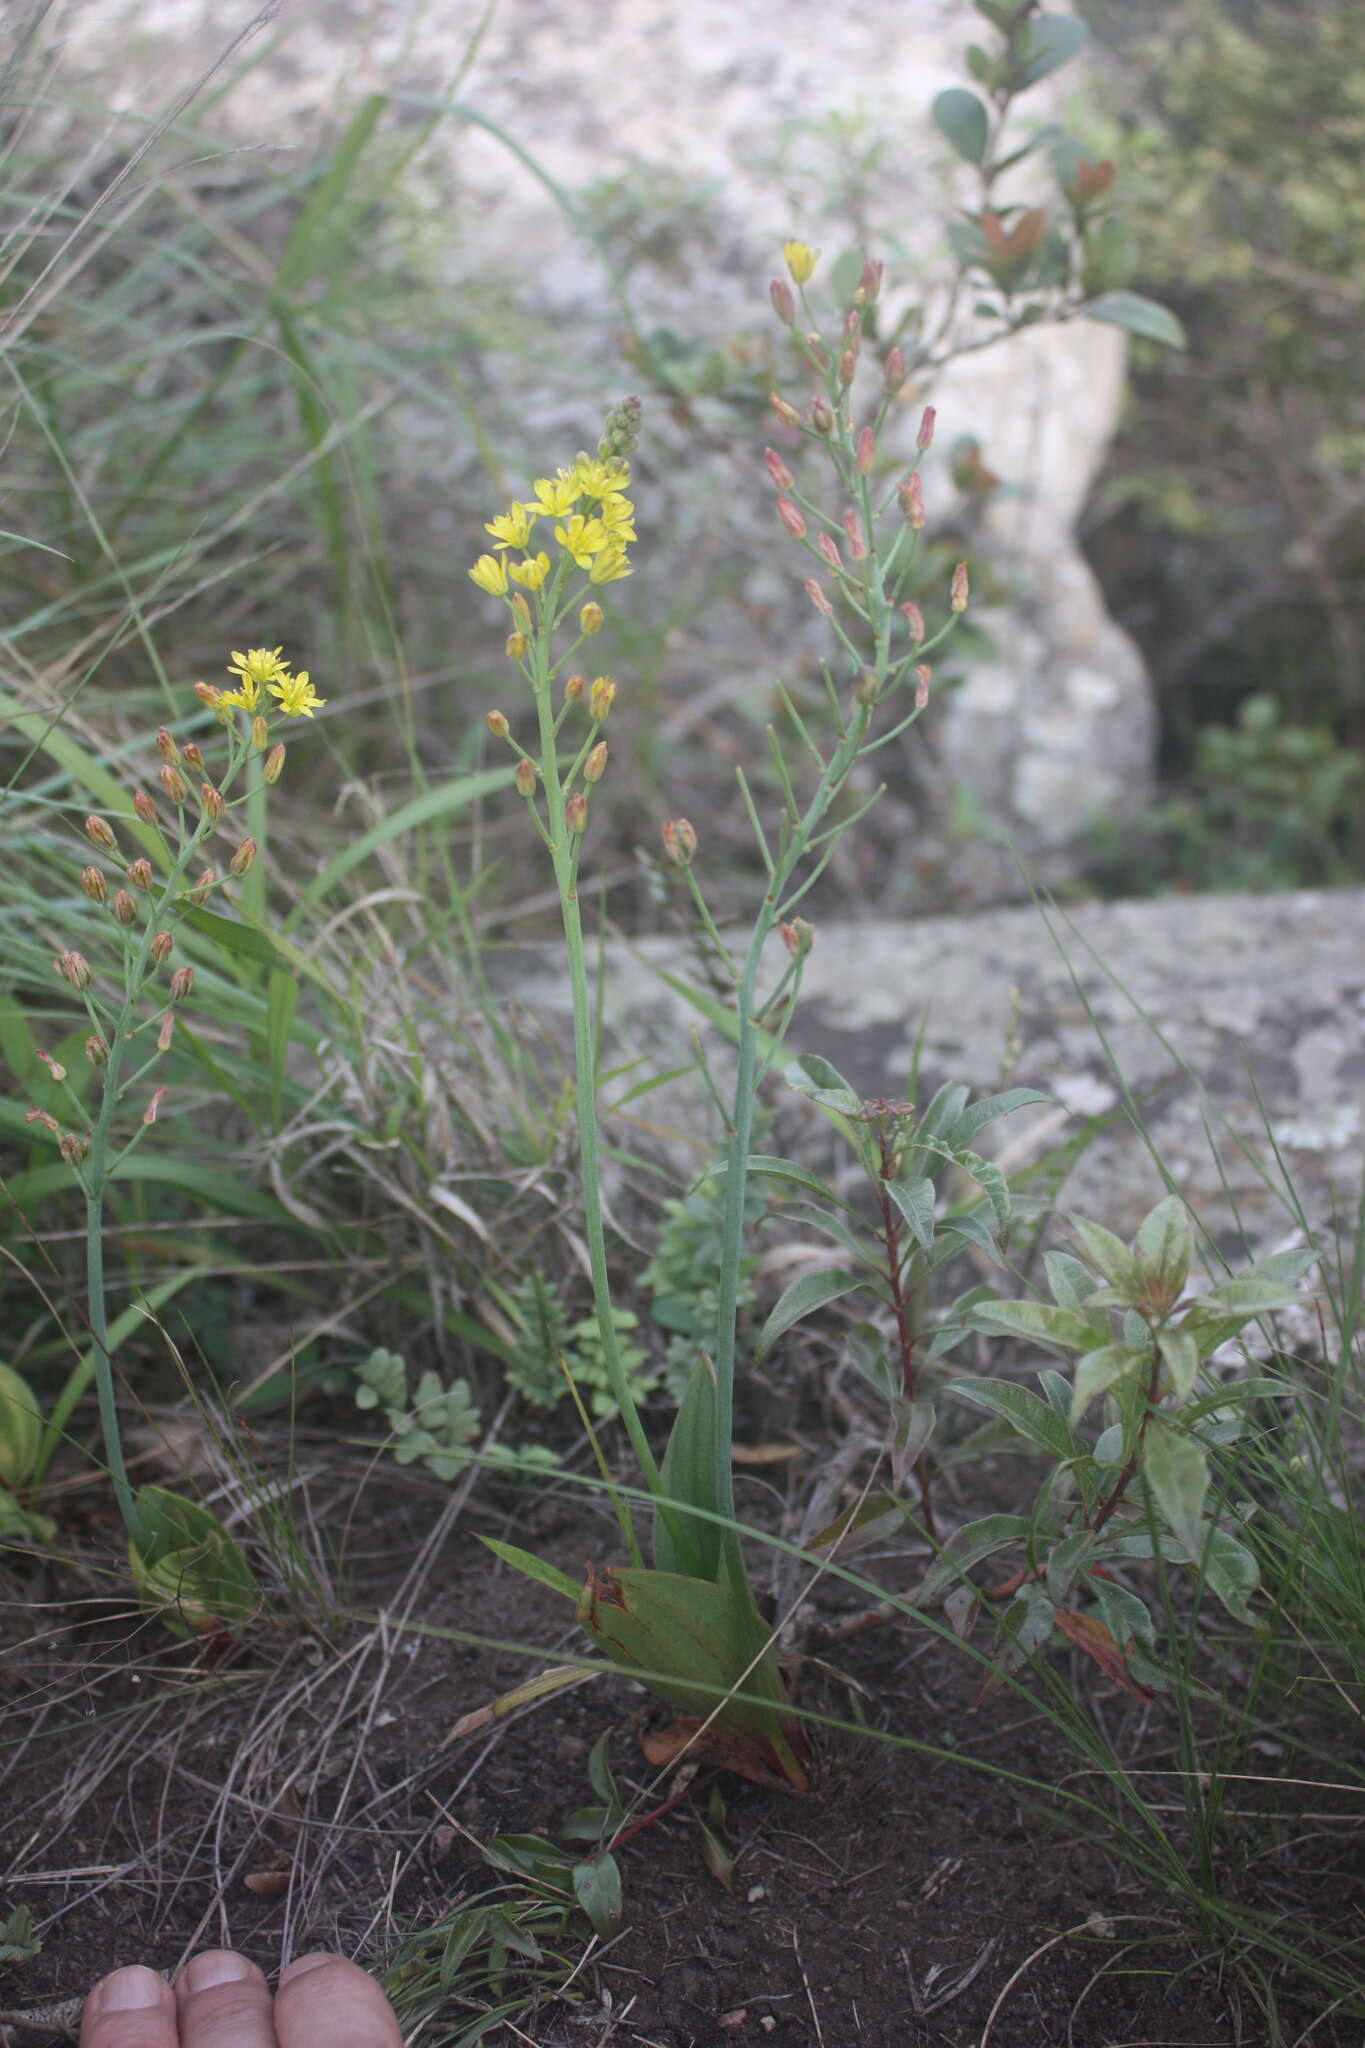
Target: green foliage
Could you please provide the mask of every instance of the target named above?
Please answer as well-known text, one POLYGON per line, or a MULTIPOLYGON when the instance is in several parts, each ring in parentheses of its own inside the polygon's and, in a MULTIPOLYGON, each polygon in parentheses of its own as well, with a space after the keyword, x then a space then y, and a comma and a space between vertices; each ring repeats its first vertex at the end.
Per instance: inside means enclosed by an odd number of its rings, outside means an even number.
MULTIPOLYGON (((602 1338, 595 1317, 588 1316, 571 1323, 559 1295, 542 1274, 534 1270, 510 1290, 494 1285, 490 1290, 515 1331, 514 1343, 503 1363, 508 1383, 521 1397, 536 1407, 551 1408, 570 1398, 567 1374, 584 1394, 592 1415, 605 1420, 617 1415, 618 1407, 611 1388, 602 1338)), ((647 1351, 630 1337, 641 1321, 634 1311, 619 1305, 612 1312, 621 1358, 633 1394, 643 1401, 658 1377, 649 1364, 647 1351)))
MULTIPOLYGON (((651 1317, 667 1337, 661 1378, 673 1401, 681 1402, 695 1366, 699 1348, 710 1344, 715 1330, 718 1302, 717 1281, 723 1237, 723 1210, 720 1201, 703 1187, 679 1198, 667 1197, 662 1204, 654 1253, 640 1274, 640 1284, 649 1299, 651 1317)), ((757 1260, 747 1241, 740 1263, 738 1313, 746 1320, 755 1298, 751 1278, 757 1260)), ((745 1224, 747 1239, 765 1206, 761 1187, 746 1193, 745 1224)))
POLYGON ((401 1466, 420 1461, 436 1478, 450 1482, 474 1460, 498 1470, 526 1474, 552 1471, 560 1460, 550 1447, 532 1443, 514 1447, 495 1442, 476 1452, 474 1447, 481 1430, 480 1412, 473 1402, 468 1382, 462 1378, 447 1384, 432 1370, 425 1371, 410 1392, 408 1367, 402 1356, 380 1346, 357 1366, 356 1407, 381 1412, 390 1432, 387 1447, 401 1466))

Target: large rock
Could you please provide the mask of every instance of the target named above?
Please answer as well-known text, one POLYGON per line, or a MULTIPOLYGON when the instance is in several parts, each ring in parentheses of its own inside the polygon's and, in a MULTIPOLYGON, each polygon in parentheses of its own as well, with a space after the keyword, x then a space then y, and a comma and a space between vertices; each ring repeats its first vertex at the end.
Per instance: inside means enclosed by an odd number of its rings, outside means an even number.
MULTIPOLYGON (((450 116, 437 125, 432 164, 415 173, 447 222, 451 270, 513 269, 519 290, 584 365, 609 358, 617 312, 595 261, 545 187, 506 147, 513 136, 569 195, 613 176, 671 209, 662 251, 647 251, 631 282, 643 323, 723 336, 756 323, 776 339, 762 296, 782 235, 800 231, 832 252, 863 231, 890 256, 889 274, 931 297, 953 179, 927 112, 937 90, 963 80, 962 47, 983 25, 966 0, 875 0, 835 9, 824 0, 564 0, 501 0, 480 38, 485 0, 450 0, 415 17, 411 0, 295 0, 248 40, 252 68, 213 105, 212 126, 230 142, 275 153, 311 143, 362 90, 393 89, 398 119, 419 120, 471 56, 458 96, 493 128, 450 116), (830 190, 840 172, 831 116, 844 116, 844 158, 857 164, 855 201, 830 190)), ((943 783, 965 785, 1047 874, 1089 816, 1136 811, 1151 794, 1153 707, 1140 656, 1108 616, 1074 541, 1074 524, 1118 416, 1124 355, 1117 331, 1074 322, 958 361, 936 391, 944 442, 970 432, 1011 485, 990 518, 1017 601, 990 620, 1000 650, 937 715, 943 783)), ((670 510, 664 477, 650 480, 647 528, 670 537, 699 590, 728 579, 732 594, 673 633, 664 683, 684 724, 694 703, 741 695, 825 642, 797 587, 798 557, 783 558, 754 447, 715 451, 721 480, 701 514, 695 478, 670 510)), ((253 0, 70 0, 59 80, 96 82, 102 99, 144 116, 169 104, 259 14, 253 0)), ((521 409, 539 462, 582 431, 583 392, 555 395, 542 376, 521 409)), ((956 855, 958 896, 1018 890, 1010 859, 979 848, 956 855)), ((1024 102, 1035 118, 1056 111, 1078 74, 1070 69, 1024 102)), ((892 431, 908 454, 924 391, 916 391, 892 431)), ((933 516, 952 508, 942 459, 929 472, 933 516)))

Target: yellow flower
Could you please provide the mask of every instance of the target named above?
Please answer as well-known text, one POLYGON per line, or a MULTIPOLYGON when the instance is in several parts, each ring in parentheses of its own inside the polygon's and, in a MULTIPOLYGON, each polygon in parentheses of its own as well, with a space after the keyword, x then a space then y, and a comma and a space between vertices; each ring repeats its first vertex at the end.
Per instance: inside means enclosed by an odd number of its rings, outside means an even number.
POLYGON ((219 702, 238 706, 253 714, 259 705, 262 686, 287 677, 289 673, 289 663, 281 658, 283 649, 277 647, 273 650, 262 648, 249 649, 246 653, 234 650, 227 671, 237 679, 238 686, 235 690, 221 693, 219 702))
POLYGON ((634 541, 637 537, 634 524, 634 507, 630 500, 619 493, 611 493, 602 500, 599 511, 601 522, 611 540, 618 542, 634 541))
POLYGON ((596 586, 624 578, 633 572, 623 547, 608 546, 593 557, 588 568, 589 582, 596 586))
POLYGON ((533 487, 538 511, 548 516, 561 518, 571 512, 582 492, 577 480, 571 472, 561 469, 555 479, 537 479, 533 487))
POLYGON ((508 589, 508 568, 504 557, 484 554, 468 572, 471 578, 480 588, 493 595, 505 596, 508 589))
POLYGON ((629 467, 622 460, 609 461, 581 456, 575 462, 572 472, 581 495, 600 500, 612 494, 620 494, 628 487, 630 480, 629 467))
POLYGON ((803 286, 812 276, 818 257, 819 252, 800 240, 789 240, 783 244, 783 254, 792 280, 799 286, 803 286))
POLYGON ((494 535, 498 546, 525 549, 528 543, 531 529, 538 515, 537 511, 515 501, 505 515, 499 515, 485 525, 485 529, 494 535))
POLYGON ((608 535, 601 520, 576 514, 554 528, 554 538, 572 558, 578 568, 586 570, 590 569, 593 557, 608 546, 608 535))
POLYGON ((269 692, 278 699, 281 715, 288 717, 312 717, 314 711, 326 703, 317 694, 309 679, 309 672, 305 670, 293 675, 283 675, 279 681, 267 685, 269 692))
POLYGON ((539 590, 549 574, 550 561, 547 553, 541 552, 533 557, 529 557, 522 562, 508 564, 508 573, 513 582, 533 590, 539 590))

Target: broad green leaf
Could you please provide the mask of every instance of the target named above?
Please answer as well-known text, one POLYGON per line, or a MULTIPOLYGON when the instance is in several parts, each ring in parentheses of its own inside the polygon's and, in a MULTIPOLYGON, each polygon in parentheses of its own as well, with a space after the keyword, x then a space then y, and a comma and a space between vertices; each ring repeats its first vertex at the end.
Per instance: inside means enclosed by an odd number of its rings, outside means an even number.
POLYGON ((951 1393, 1008 1420, 1018 1433, 1054 1459, 1065 1460, 1080 1455, 1083 1448, 1068 1426, 1049 1403, 1030 1389, 1007 1382, 981 1379, 961 1379, 951 1383, 951 1393))
POLYGON ((1249 1319, 1267 1309, 1283 1307, 1302 1301, 1303 1297, 1294 1286, 1248 1272, 1233 1277, 1199 1297, 1192 1307, 1201 1310, 1211 1307, 1223 1316, 1236 1315, 1249 1319))
POLYGON ((885 1335, 872 1323, 862 1323, 850 1330, 846 1355, 853 1367, 882 1399, 891 1400, 902 1390, 902 1375, 891 1357, 885 1335))
POLYGON ((1074 1310, 1032 1300, 983 1302, 972 1313, 972 1326, 989 1334, 1019 1337, 1063 1354, 1094 1348, 1097 1337, 1105 1335, 1104 1321, 1074 1310))
POLYGON ((1027 1087, 1019 1087, 983 1098, 968 1105, 942 1134, 945 1143, 955 1148, 964 1145, 984 1126, 1023 1107, 1032 1105, 1051 1107, 1054 1099, 1041 1091, 1027 1087))
POLYGON ((1055 1603, 1066 1599, 1076 1581, 1085 1573, 1091 1553, 1100 1539, 1090 1530, 1081 1528, 1057 1544, 1048 1556, 1046 1571, 1047 1590, 1055 1603))
POLYGON ((1182 1404, 1186 1401, 1197 1383, 1200 1362, 1198 1348, 1193 1335, 1181 1325, 1161 1332, 1158 1341, 1161 1358, 1168 1374, 1173 1390, 1182 1404))
POLYGON ((608 1939, 619 1930, 622 1911, 622 1890, 619 1868, 613 1856, 604 1850, 597 1856, 574 1865, 572 1879, 575 1898, 601 1939, 608 1939))
POLYGON ((576 1604, 581 1590, 579 1583, 560 1570, 521 1548, 498 1539, 480 1535, 477 1539, 502 1560, 525 1575, 543 1584, 576 1604))
POLYGON ((999 1512, 955 1530, 943 1546, 939 1556, 911 1597, 915 1604, 924 1604, 945 1587, 959 1583, 967 1571, 987 1557, 1029 1536, 1033 1525, 1029 1518, 999 1512))
POLYGON ((805 1054, 788 1064, 784 1070, 784 1078, 790 1087, 811 1099, 819 1101, 848 1113, 858 1110, 861 1105, 861 1097, 830 1062, 815 1054, 805 1054))
POLYGON ((934 1234, 935 1192, 933 1181, 924 1177, 909 1184, 898 1181, 884 1181, 882 1185, 906 1222, 919 1245, 926 1251, 931 1248, 934 1234))
MULTIPOLYGON (((671 1431, 660 1472, 662 1491, 669 1496, 715 1514, 721 1508, 716 1492, 716 1385, 713 1365, 703 1355, 692 1370, 671 1431)), ((656 1507, 653 1530, 654 1555, 660 1570, 688 1577, 712 1580, 718 1576, 722 1536, 720 1524, 689 1516, 676 1506, 656 1507)))
MULTIPOLYGON (((750 1175, 796 1186, 816 1200, 835 1209, 848 1210, 853 1206, 841 1198, 828 1182, 809 1170, 777 1156, 756 1154, 748 1158, 747 1170, 750 1175)), ((724 1177, 726 1162, 720 1162, 708 1179, 724 1177)))
POLYGON ((916 1127, 915 1135, 917 1142, 924 1142, 932 1138, 942 1139, 944 1130, 959 1118, 968 1100, 969 1090, 965 1084, 950 1082, 944 1084, 933 1097, 916 1127))
POLYGON ((1050 1289, 1057 1304, 1066 1309, 1079 1309, 1088 1297, 1096 1291, 1095 1276, 1074 1256, 1060 1251, 1050 1250, 1044 1253, 1044 1265, 1050 1289))
POLYGON ((1187 1435, 1169 1426, 1161 1415, 1154 1415, 1143 1438, 1139 1453, 1139 1467, 1162 1514, 1193 1559, 1199 1559, 1203 1539, 1202 1518, 1209 1485, 1208 1461, 1203 1447, 1187 1435))
POLYGON ((36 1397, 23 1377, 8 1365, 0 1364, 0 1481, 8 1488, 22 1487, 29 1479, 36 1464, 43 1436, 43 1421, 36 1397))
POLYGON ((187 1635, 213 1633, 224 1625, 247 1622, 260 1602, 258 1583, 241 1549, 212 1512, 197 1502, 150 1484, 139 1489, 133 1500, 139 1534, 129 1545, 129 1560, 134 1580, 145 1599, 156 1607, 172 1631, 187 1635))
POLYGON ((1011 1201, 1007 1181, 999 1168, 970 1150, 953 1147, 953 1157, 981 1189, 990 1205, 996 1228, 1002 1240, 1007 1236, 1011 1213, 1011 1201))
POLYGON ((1136 1264, 1131 1249, 1112 1232, 1084 1217, 1072 1216, 1067 1219, 1069 1228, 1076 1239, 1083 1257, 1110 1285, 1123 1291, 1127 1299, 1133 1298, 1136 1282, 1136 1264))
POLYGON ((1024 61, 1012 80, 1016 90, 1027 89, 1073 59, 1087 42, 1089 32, 1085 21, 1070 15, 1041 14, 1031 17, 1024 61))
POLYGON ((591 1784, 598 1797, 609 1805, 620 1806, 621 1802, 619 1792, 609 1762, 609 1749, 612 1731, 606 1728, 595 1742, 587 1760, 587 1773, 591 1784))
POLYGON ((1188 1274, 1193 1246, 1188 1209, 1179 1195, 1171 1195, 1154 1208, 1139 1227, 1134 1244, 1141 1266, 1160 1281, 1170 1301, 1177 1300, 1188 1274))
POLYGON ((811 1552, 846 1559, 869 1544, 887 1540, 903 1531, 908 1511, 906 1501, 884 1488, 880 1488, 844 1510, 837 1517, 808 1540, 806 1547, 811 1552))
POLYGON ((762 1357, 787 1330, 817 1309, 867 1284, 860 1276, 843 1268, 825 1267, 804 1273, 785 1290, 766 1321, 755 1345, 755 1357, 762 1357))
POLYGON ((1254 1627, 1256 1618, 1247 1603, 1249 1596, 1257 1590, 1260 1580, 1259 1567, 1251 1552, 1224 1530, 1214 1527, 1205 1533, 1202 1555, 1192 1556, 1192 1562, 1202 1562, 1205 1579, 1227 1611, 1244 1624, 1254 1627))
POLYGON ((1146 1352, 1124 1344, 1107 1344, 1085 1354, 1077 1363, 1074 1375, 1070 1415, 1073 1425, 1081 1419, 1092 1400, 1121 1381, 1150 1368, 1150 1358, 1146 1352))
POLYGON ((971 1208, 955 1213, 945 1214, 939 1221, 935 1241, 929 1257, 930 1269, 936 1270, 961 1250, 952 1241, 955 1235, 975 1245, 995 1264, 1001 1263, 1000 1247, 982 1212, 982 1204, 974 1204, 971 1208))
POLYGON ((1087 1581, 1087 1590, 1094 1596, 1101 1615, 1117 1643, 1126 1651, 1131 1643, 1138 1642, 1150 1645, 1155 1641, 1155 1628, 1145 1603, 1127 1588, 1112 1580, 1091 1576, 1087 1581))
POLYGON ((984 161, 989 137, 989 116, 986 106, 976 94, 964 88, 953 87, 940 92, 933 101, 932 114, 937 127, 956 152, 968 162, 978 166, 984 161))
POLYGON ((1130 290, 1121 289, 1105 293, 1082 308, 1082 317, 1103 324, 1115 325, 1139 337, 1176 349, 1186 349, 1187 341, 1183 327, 1177 317, 1162 305, 1130 290))

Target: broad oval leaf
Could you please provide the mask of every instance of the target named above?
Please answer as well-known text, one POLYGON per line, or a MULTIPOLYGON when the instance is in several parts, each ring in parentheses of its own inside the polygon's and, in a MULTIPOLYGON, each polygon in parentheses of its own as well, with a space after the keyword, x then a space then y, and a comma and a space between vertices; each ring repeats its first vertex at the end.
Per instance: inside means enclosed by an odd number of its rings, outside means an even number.
POLYGON ((924 1604, 947 1586, 960 1582, 970 1568, 992 1554, 1028 1536, 1034 1526, 1028 1517, 997 1513, 955 1530, 942 1547, 939 1557, 911 1596, 915 1604, 924 1604))
POLYGON ((619 1869, 614 1857, 605 1851, 594 1857, 574 1865, 572 1875, 575 1898, 600 1937, 607 1940, 619 1930, 622 1912, 622 1890, 619 1869))
POLYGON ((1082 317, 1103 324, 1114 325, 1140 338, 1150 340, 1174 349, 1186 349, 1187 338, 1181 322, 1168 308, 1126 288, 1105 293, 1082 308, 1082 317))
POLYGON ((1150 1358, 1146 1352, 1125 1344, 1106 1344, 1086 1353, 1078 1362, 1074 1373, 1070 1413, 1073 1425, 1081 1419, 1092 1400, 1124 1380, 1150 1367, 1150 1358))
POLYGON ((1153 1416, 1139 1450, 1139 1468, 1162 1515, 1194 1560, 1200 1559, 1203 1543, 1203 1512, 1209 1485, 1209 1471, 1206 1452, 1193 1438, 1167 1425, 1160 1415, 1153 1416))
POLYGON ((1086 23, 1077 16, 1042 14, 1032 17, 1024 64, 1012 79, 1016 90, 1025 90, 1072 60, 1086 43, 1089 33, 1086 23))
POLYGON ((989 135, 989 117, 987 108, 976 94, 964 88, 954 87, 940 92, 933 101, 932 112, 934 121, 941 133, 958 154, 972 164, 979 165, 984 161, 989 135))
POLYGON ((1067 1460, 1082 1454, 1082 1447, 1063 1418, 1058 1415, 1050 1403, 1029 1389, 1006 1382, 977 1379, 953 1381, 950 1392, 1007 1420, 1020 1435, 1050 1456, 1060 1460, 1067 1460))
POLYGON ((935 1193, 933 1181, 923 1177, 907 1185, 900 1181, 884 1181, 882 1185, 906 1222, 919 1245, 926 1251, 931 1250, 934 1233, 935 1193))
POLYGON ((1106 1333, 1104 1321, 1078 1311, 1031 1300, 982 1302, 971 1313, 971 1326, 988 1334, 1020 1337, 1061 1353, 1090 1350, 1106 1333))
POLYGON ((762 1357, 786 1331, 820 1307, 853 1291, 866 1283, 859 1275, 838 1267, 824 1267, 803 1274, 785 1290, 766 1321, 755 1345, 755 1356, 762 1357))

